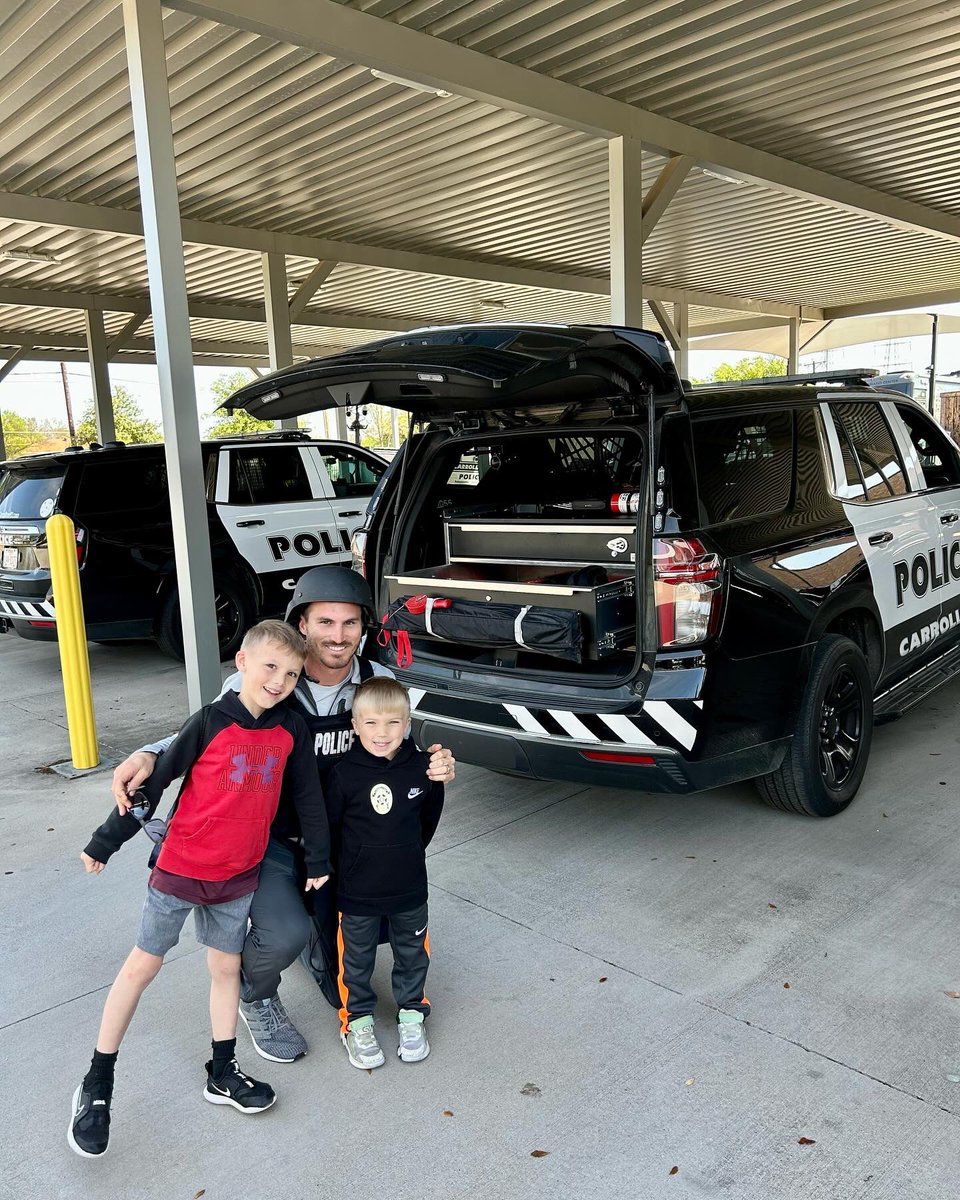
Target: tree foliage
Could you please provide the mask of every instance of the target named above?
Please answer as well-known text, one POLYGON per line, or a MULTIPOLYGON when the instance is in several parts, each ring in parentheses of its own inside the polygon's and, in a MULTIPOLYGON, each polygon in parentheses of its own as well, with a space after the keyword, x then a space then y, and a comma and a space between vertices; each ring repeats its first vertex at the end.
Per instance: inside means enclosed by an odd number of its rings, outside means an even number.
POLYGON ((213 412, 205 414, 205 419, 214 422, 208 429, 206 436, 218 438, 235 436, 239 434, 268 431, 274 428, 274 421, 259 421, 241 409, 231 414, 219 410, 223 403, 239 388, 251 382, 249 370, 241 369, 217 377, 210 386, 211 397, 215 402, 216 408, 213 412))
MULTIPOLYGON (((135 397, 121 384, 112 389, 111 394, 116 434, 116 439, 128 444, 163 441, 161 428, 154 422, 145 417, 135 397)), ((76 429, 77 444, 85 445, 98 440, 94 404, 92 400, 85 409, 81 420, 76 429)))
MULTIPOLYGON (((367 409, 361 432, 361 444, 367 448, 394 447, 394 438, 392 428, 391 409, 371 404, 367 409)), ((409 419, 408 414, 401 413, 398 420, 400 441, 404 440, 408 433, 409 419)))
POLYGON ((1 415, 6 458, 14 458, 24 455, 62 450, 68 443, 67 429, 56 422, 48 420, 42 421, 32 417, 26 417, 9 410, 4 410, 1 415))
POLYGON ((733 382, 744 379, 754 379, 786 374, 786 362, 783 358, 759 354, 741 358, 731 363, 723 363, 705 378, 696 380, 697 383, 726 382, 733 382))

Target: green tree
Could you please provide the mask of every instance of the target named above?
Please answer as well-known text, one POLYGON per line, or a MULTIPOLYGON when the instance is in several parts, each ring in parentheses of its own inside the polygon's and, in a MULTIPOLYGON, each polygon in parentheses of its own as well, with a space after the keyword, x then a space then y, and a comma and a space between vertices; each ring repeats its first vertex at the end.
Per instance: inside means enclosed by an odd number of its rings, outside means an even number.
MULTIPOLYGON (((112 388, 111 395, 116 433, 116 439, 129 444, 163 441, 163 436, 160 427, 155 423, 144 416, 136 399, 125 387, 119 385, 112 388)), ((81 421, 76 428, 77 443, 87 444, 98 440, 96 425, 94 404, 92 400, 84 411, 81 421)))
POLYGON ((205 419, 215 422, 207 429, 207 437, 229 437, 244 433, 269 431, 275 427, 273 421, 260 421, 241 409, 231 414, 220 411, 222 405, 239 388, 251 382, 250 373, 245 368, 216 377, 210 387, 211 398, 216 402, 216 409, 212 412, 205 414, 205 419))
POLYGON ((753 379, 786 374, 786 361, 778 357, 759 354, 740 358, 734 362, 721 364, 707 378, 695 380, 696 383, 725 382, 732 382, 744 379, 753 379))
MULTIPOLYGON (((392 430, 391 409, 373 405, 368 408, 361 436, 361 444, 366 447, 391 447, 395 444, 392 430)), ((404 440, 408 433, 409 417, 407 413, 400 413, 398 422, 400 441, 404 440)))
POLYGON ((26 417, 9 410, 4 410, 0 416, 2 423, 6 457, 13 458, 28 454, 60 450, 67 444, 67 431, 51 421, 40 421, 32 417, 26 417))

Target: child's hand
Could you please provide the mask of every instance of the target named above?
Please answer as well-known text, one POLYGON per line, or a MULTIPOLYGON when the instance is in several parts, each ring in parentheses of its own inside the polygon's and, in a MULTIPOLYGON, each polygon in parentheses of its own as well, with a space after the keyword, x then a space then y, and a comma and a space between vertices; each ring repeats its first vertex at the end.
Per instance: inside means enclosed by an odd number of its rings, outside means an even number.
POLYGON ((105 868, 106 864, 95 859, 90 856, 85 852, 81 852, 81 860, 87 873, 100 874, 105 868))
POLYGON ((329 880, 329 874, 321 877, 316 877, 307 879, 306 884, 305 891, 318 890, 329 880))

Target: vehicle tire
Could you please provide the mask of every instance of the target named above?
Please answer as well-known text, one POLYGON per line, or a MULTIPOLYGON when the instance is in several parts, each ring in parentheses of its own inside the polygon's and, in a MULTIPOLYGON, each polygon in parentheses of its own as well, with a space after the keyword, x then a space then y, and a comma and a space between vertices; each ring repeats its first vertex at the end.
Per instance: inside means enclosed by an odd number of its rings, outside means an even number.
MULTIPOLYGON (((256 620, 258 605, 254 587, 249 581, 235 574, 216 577, 214 581, 219 652, 221 662, 232 658, 240 647, 245 632, 256 620)), ((156 639, 161 650, 166 655, 179 661, 184 659, 180 613, 179 595, 175 585, 166 592, 158 614, 156 639)))
POLYGON ((848 638, 828 634, 818 644, 794 726, 792 743, 779 769, 754 781, 765 802, 784 811, 818 817, 836 816, 852 801, 862 781, 869 755, 873 725, 873 689, 866 660, 860 649, 848 638))

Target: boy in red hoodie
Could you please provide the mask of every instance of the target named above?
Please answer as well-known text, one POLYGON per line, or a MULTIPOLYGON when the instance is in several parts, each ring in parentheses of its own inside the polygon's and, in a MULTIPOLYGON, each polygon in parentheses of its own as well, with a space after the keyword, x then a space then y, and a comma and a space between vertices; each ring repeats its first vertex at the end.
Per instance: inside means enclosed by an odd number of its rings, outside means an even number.
POLYGON ((82 1157, 98 1157, 107 1150, 115 1063, 121 1042, 144 990, 160 971, 165 954, 176 945, 187 914, 194 911, 197 939, 208 948, 213 1056, 206 1064, 205 1099, 247 1113, 261 1113, 276 1101, 272 1087, 242 1074, 235 1057, 242 950, 251 900, 283 783, 297 811, 303 834, 308 876, 306 890, 319 889, 329 877, 329 832, 311 739, 303 718, 282 702, 293 691, 306 654, 303 637, 286 622, 264 621, 248 631, 235 662, 243 677, 240 693, 229 693, 189 718, 143 790, 147 810, 138 816, 129 799, 96 831, 81 856, 87 872, 99 874, 112 854, 151 817, 165 788, 178 776, 186 776, 151 874, 136 943, 107 996, 92 1066, 76 1091, 67 1142, 82 1157))

